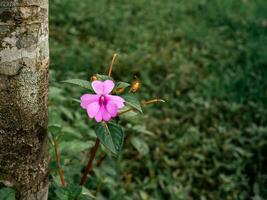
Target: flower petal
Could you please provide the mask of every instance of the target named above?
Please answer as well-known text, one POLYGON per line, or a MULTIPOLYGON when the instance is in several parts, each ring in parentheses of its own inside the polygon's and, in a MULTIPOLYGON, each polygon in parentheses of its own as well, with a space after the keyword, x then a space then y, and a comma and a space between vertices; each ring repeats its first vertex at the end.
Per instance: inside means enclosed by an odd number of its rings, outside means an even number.
POLYGON ((107 81, 104 81, 104 94, 109 94, 113 89, 115 85, 113 81, 109 80, 105 80, 107 81))
POLYGON ((95 116, 95 120, 98 122, 102 121, 102 113, 100 109, 99 110, 98 112, 95 116))
POLYGON ((92 103, 94 102, 98 102, 99 100, 99 95, 91 94, 85 94, 80 97, 81 102, 80 105, 83 109, 87 109, 87 106, 92 103))
POLYGON ((101 81, 95 80, 97 81, 93 81, 91 84, 93 89, 96 93, 97 94, 101 95, 105 93, 104 92, 105 87, 103 82, 101 81))
POLYGON ((112 101, 112 102, 116 103, 117 107, 120 108, 124 107, 124 103, 125 101, 122 97, 113 95, 106 95, 106 96, 108 99, 108 101, 112 101))
POLYGON ((103 120, 105 121, 109 121, 111 119, 111 115, 109 113, 105 108, 104 105, 102 108, 101 106, 101 111, 103 120))
POLYGON ((109 102, 108 102, 106 106, 106 110, 108 111, 111 116, 111 117, 115 117, 116 116, 118 111, 118 107, 117 104, 111 101, 109 102))
POLYGON ((87 112, 89 117, 92 118, 94 118, 99 111, 100 107, 99 103, 98 102, 94 102, 90 104, 89 104, 87 108, 87 112))

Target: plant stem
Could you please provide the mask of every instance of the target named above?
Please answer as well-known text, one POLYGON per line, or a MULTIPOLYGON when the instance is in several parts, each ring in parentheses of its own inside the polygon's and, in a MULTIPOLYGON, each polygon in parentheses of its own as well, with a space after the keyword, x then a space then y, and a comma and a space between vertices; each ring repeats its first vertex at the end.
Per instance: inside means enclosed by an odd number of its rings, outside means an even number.
POLYGON ((151 99, 153 100, 149 100, 147 101, 141 102, 141 106, 143 106, 155 103, 162 102, 166 102, 164 100, 160 99, 151 99))
POLYGON ((54 146, 53 144, 55 153, 55 159, 58 171, 58 172, 60 179, 62 187, 65 187, 65 182, 62 169, 60 167, 60 157, 58 151, 58 146, 56 141, 54 141, 54 146))
POLYGON ((94 160, 97 150, 99 146, 100 141, 99 140, 98 138, 97 138, 94 146, 92 150, 91 151, 90 158, 88 162, 82 177, 80 181, 80 184, 81 186, 85 184, 87 177, 88 173, 92 170, 93 159, 94 160))
POLYGON ((102 156, 96 163, 96 167, 97 165, 99 167, 102 163, 106 157, 106 155, 102 156))
MULTIPOLYGON (((100 140, 97 138, 95 142, 95 144, 92 150, 91 151, 90 158, 88 162, 82 177, 81 176, 80 184, 82 187, 85 183, 87 178, 88 173, 92 170, 92 165, 98 148, 100 143, 100 140)), ((113 65, 117 56, 117 54, 113 54, 113 57, 109 68, 108 75, 110 78, 112 71, 113 65)))
MULTIPOLYGON (((166 102, 164 100, 160 99, 154 99, 146 101, 145 101, 141 103, 141 107, 143 107, 150 104, 162 102, 166 102)), ((123 111, 117 114, 120 115, 121 115, 133 110, 134 110, 134 108, 130 108, 128 109, 123 111)))
POLYGON ((113 65, 117 56, 117 54, 113 54, 113 57, 109 68, 108 75, 109 76, 111 76, 113 65))

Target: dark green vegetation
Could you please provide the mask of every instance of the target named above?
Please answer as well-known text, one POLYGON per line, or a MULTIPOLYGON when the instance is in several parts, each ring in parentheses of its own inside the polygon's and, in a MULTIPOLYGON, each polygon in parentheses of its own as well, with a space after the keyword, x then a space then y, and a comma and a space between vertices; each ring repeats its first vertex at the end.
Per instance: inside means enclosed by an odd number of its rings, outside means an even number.
MULTIPOLYGON (((93 173, 89 176, 86 187, 97 199, 120 200, 164 200, 260 200, 267 199, 267 79, 267 9, 266 0, 212 0, 168 0, 115 0, 50 0, 50 17, 51 81, 49 110, 50 114, 50 125, 59 124, 63 129, 53 127, 55 134, 60 135, 59 144, 61 159, 61 166, 70 189, 63 190, 56 186, 59 181, 56 171, 54 155, 51 147, 51 176, 50 200, 71 199, 80 191, 73 184, 78 184, 82 169, 88 159, 88 153, 95 140, 93 129, 94 123, 87 118, 86 114, 72 98, 77 98, 86 91, 75 86, 59 83, 63 80, 75 78, 88 79, 95 73, 106 73, 113 53, 118 52, 119 56, 114 68, 113 75, 116 80, 131 81, 134 74, 140 78, 142 85, 139 95, 143 99, 158 97, 165 99, 167 103, 146 107, 141 118, 123 118, 122 122, 127 136, 120 156, 116 159, 102 147, 98 152, 93 173), (102 163, 98 160, 106 155, 102 163)), ((87 199, 88 195, 84 194, 80 199, 87 199)), ((83 193, 89 192, 83 188, 83 193)))

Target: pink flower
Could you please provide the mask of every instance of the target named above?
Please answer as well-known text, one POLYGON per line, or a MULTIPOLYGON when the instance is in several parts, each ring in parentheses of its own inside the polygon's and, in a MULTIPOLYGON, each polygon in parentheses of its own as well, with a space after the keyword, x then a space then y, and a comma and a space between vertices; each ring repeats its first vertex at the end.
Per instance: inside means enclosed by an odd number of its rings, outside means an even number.
POLYGON ((89 118, 96 118, 94 119, 98 122, 103 121, 108 121, 112 118, 116 116, 117 116, 118 110, 124 106, 124 99, 119 96, 111 95, 110 94, 114 87, 114 82, 110 80, 107 80, 103 82, 97 80, 92 82, 92 87, 96 94, 85 94, 81 96, 81 104, 80 104, 82 108, 87 110, 87 115, 88 113, 89 118))

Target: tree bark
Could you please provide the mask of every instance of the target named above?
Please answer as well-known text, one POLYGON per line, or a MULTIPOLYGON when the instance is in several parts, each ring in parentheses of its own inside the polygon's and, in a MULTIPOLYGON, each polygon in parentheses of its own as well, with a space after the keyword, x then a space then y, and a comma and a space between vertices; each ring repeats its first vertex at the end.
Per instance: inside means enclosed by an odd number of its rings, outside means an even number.
POLYGON ((49 55, 48 42, 48 0, 0 0, 0 183, 6 186, 13 187, 16 191, 16 199, 21 200, 46 200, 48 189, 48 147, 47 122, 48 73, 49 55))

